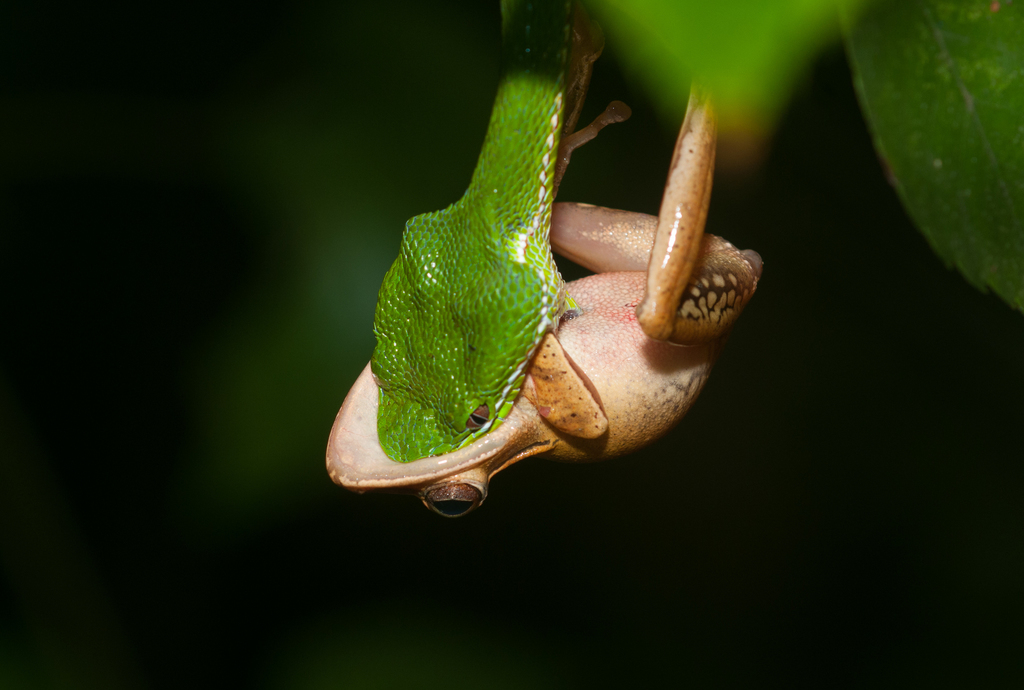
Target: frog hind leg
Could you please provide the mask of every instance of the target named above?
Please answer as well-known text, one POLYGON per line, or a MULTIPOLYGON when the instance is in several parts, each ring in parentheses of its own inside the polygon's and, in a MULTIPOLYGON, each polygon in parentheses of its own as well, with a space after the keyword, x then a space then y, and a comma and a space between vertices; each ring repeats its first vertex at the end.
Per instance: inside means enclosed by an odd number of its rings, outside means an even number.
POLYGON ((624 121, 630 117, 632 111, 621 101, 614 101, 589 125, 579 131, 575 129, 584 104, 592 73, 594 63, 602 53, 604 46, 604 35, 598 23, 590 18, 580 2, 576 2, 573 9, 572 42, 566 70, 565 90, 566 98, 562 132, 554 177, 552 199, 557 195, 559 185, 568 165, 572 151, 595 137, 599 131, 609 124, 624 121))
POLYGON ((709 205, 714 168, 717 127, 716 119, 707 94, 699 86, 694 85, 672 159, 659 214, 659 221, 650 264, 644 298, 636 309, 637 320, 648 337, 657 340, 669 340, 673 333, 676 314, 701 251, 703 233, 709 205))
POLYGON ((624 103, 620 101, 612 101, 600 115, 589 125, 561 139, 558 151, 554 181, 554 189, 556 196, 562 178, 569 164, 572 152, 579 147, 595 138, 600 131, 609 124, 623 122, 631 116, 631 109, 624 103))
MULTIPOLYGON (((680 300, 669 322, 671 330, 665 340, 681 345, 699 345, 718 338, 729 330, 755 291, 763 268, 760 256, 752 250, 740 250, 722 238, 702 233, 694 265, 680 291, 680 300)), ((597 273, 621 271, 647 271, 659 224, 656 216, 582 204, 562 202, 554 205, 550 238, 556 252, 597 273)))
POLYGON ((713 235, 703 235, 698 260, 682 293, 682 297, 674 316, 672 331, 667 340, 676 344, 692 346, 708 343, 726 334, 731 328, 756 290, 762 267, 761 257, 752 250, 739 250, 726 240, 713 235))

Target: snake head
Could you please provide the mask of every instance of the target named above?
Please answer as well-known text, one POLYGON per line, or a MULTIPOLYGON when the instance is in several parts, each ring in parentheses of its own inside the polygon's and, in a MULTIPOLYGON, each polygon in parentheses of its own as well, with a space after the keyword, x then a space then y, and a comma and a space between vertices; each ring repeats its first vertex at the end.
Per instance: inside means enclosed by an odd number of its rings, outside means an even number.
POLYGON ((485 204, 464 199, 446 209, 414 217, 406 225, 400 254, 386 275, 379 294, 374 323, 377 343, 370 363, 380 389, 378 433, 384 452, 395 461, 408 462, 457 450, 497 428, 508 413, 524 380, 526 363, 559 309, 560 276, 554 281, 529 262, 512 261, 493 226, 498 222, 485 204))

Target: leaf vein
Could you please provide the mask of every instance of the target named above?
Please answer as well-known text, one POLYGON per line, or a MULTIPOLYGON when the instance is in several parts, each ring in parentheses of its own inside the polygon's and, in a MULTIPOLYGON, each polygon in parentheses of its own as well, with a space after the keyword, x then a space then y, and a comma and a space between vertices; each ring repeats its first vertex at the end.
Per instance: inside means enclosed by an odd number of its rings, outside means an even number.
POLYGON ((970 120, 980 136, 986 154, 995 173, 995 177, 1009 210, 1013 226, 1016 230, 1020 230, 1021 226, 1010 191, 1001 173, 998 162, 976 110, 973 96, 967 88, 946 45, 942 32, 929 10, 923 2, 918 2, 929 28, 939 47, 941 59, 945 62, 952 75, 964 101, 970 120))

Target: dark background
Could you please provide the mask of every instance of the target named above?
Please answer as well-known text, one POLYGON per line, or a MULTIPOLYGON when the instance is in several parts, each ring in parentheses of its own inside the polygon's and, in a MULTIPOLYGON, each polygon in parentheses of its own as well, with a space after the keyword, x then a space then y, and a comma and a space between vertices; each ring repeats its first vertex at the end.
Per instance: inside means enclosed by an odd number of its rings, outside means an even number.
MULTIPOLYGON (((857 106, 843 52, 833 46, 808 70, 760 165, 718 174, 707 228, 765 257, 764 279, 696 407, 671 434, 641 454, 587 467, 530 460, 496 478, 485 507, 462 520, 443 520, 409 497, 351 494, 330 484, 322 465, 328 430, 346 392, 372 351, 372 304, 407 217, 453 202, 469 182, 497 81, 498 3, 392 3, 377 9, 327 3, 177 3, 81 5, 21 0, 0 5, 0 687, 512 688, 637 686, 668 682, 705 687, 1010 687, 1024 683, 1024 528, 1021 423, 1024 418, 1024 319, 993 297, 977 293, 934 256, 887 185, 857 106)), ((575 153, 559 198, 656 213, 675 134, 636 85, 624 80, 612 46, 597 66, 584 121, 614 98, 629 102, 635 115, 575 153)))

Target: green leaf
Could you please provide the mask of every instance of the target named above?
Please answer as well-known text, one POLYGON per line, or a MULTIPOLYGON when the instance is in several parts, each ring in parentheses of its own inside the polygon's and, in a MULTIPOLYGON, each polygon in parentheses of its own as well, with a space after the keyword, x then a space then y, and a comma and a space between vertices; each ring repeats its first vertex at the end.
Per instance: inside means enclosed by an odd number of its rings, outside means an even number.
POLYGON ((766 132, 770 130, 800 76, 821 48, 839 37, 837 6, 852 14, 865 3, 861 0, 731 0, 727 2, 709 2, 705 0, 595 0, 588 2, 608 36, 608 47, 649 90, 669 123, 679 123, 686 108, 691 74, 696 77, 714 94, 723 127, 750 127, 766 132))
POLYGON ((989 287, 1016 308, 1024 310, 1024 233, 1021 216, 1024 211, 1024 0, 1011 3, 916 0, 890 3, 876 8, 847 32, 847 44, 860 102, 874 137, 876 148, 906 209, 936 251, 948 264, 955 265, 971 283, 983 291, 989 287))

